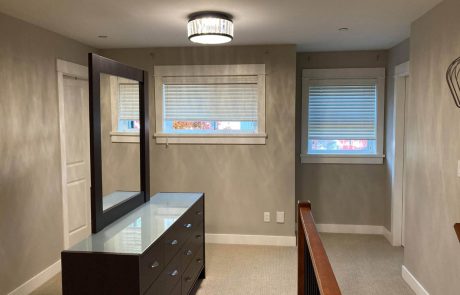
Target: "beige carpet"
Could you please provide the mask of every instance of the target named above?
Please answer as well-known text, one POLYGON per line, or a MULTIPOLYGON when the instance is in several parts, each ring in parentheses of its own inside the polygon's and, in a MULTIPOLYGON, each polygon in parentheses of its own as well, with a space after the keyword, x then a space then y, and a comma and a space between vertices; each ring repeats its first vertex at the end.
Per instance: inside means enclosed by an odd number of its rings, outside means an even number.
MULTIPOLYGON (((297 275, 296 248, 287 247, 244 246, 230 245, 207 245, 206 261, 207 265, 207 277, 198 288, 196 295, 296 295, 297 275)), ((322 238, 339 282, 343 295, 410 295, 414 294, 401 278, 402 249, 393 247, 381 236, 357 235, 323 234, 322 238)), ((36 295, 61 295, 59 274, 32 294, 36 295)))

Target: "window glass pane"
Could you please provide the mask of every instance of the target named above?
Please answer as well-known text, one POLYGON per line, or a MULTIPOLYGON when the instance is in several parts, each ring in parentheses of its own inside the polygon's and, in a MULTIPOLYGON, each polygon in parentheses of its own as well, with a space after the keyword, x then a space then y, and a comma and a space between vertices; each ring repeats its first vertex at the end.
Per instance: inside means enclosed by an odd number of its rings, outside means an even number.
POLYGON ((138 120, 127 120, 119 119, 118 122, 118 132, 139 132, 140 128, 140 121, 138 120))
POLYGON ((164 128, 165 133, 190 134, 230 134, 253 133, 257 132, 257 121, 190 121, 168 120, 164 120, 164 128))
POLYGON ((342 139, 338 140, 308 140, 308 154, 352 154, 361 155, 372 154, 376 154, 376 140, 345 140, 342 139))

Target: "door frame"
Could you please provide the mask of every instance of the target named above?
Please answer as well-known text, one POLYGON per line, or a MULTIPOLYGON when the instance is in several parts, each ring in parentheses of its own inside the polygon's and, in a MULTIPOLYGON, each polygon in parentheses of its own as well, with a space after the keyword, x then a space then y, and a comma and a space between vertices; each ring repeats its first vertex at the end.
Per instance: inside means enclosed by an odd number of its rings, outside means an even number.
MULTIPOLYGON (((64 97, 64 76, 71 77, 88 81, 88 67, 63 60, 57 59, 56 63, 58 92, 59 116, 60 145, 61 167, 61 182, 62 198, 63 220, 63 229, 64 233, 63 238, 63 243, 64 249, 68 249, 70 242, 69 231, 68 208, 67 181, 67 169, 66 165, 67 159, 66 154, 65 131, 64 97)), ((88 221, 91 221, 90 217, 88 221)))
POLYGON ((410 62, 406 62, 395 67, 394 82, 393 134, 394 138, 393 153, 393 169, 391 177, 391 194, 392 198, 391 223, 392 245, 395 246, 404 246, 404 222, 405 216, 404 211, 404 168, 405 146, 405 107, 409 92, 410 62))

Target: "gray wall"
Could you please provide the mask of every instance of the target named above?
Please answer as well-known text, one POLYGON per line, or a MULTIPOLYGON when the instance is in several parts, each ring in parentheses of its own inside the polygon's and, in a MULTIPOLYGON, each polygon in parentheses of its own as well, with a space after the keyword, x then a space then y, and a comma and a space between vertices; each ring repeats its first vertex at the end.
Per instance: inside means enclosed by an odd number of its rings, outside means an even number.
POLYGON ((335 164, 300 164, 301 143, 300 139, 301 129, 301 89, 302 85, 301 81, 302 69, 351 68, 386 67, 387 63, 387 51, 359 51, 357 52, 304 53, 297 53, 297 89, 296 112, 296 197, 301 200, 311 200, 316 223, 324 224, 383 225, 385 212, 384 208, 387 191, 386 180, 386 165, 357 165, 335 164))
POLYGON ((391 178, 393 174, 393 170, 394 152, 392 148, 394 141, 393 123, 394 115, 394 94, 395 86, 394 75, 396 66, 409 61, 410 45, 410 40, 407 39, 392 48, 388 52, 388 59, 386 88, 385 119, 386 156, 387 180, 387 194, 385 200, 385 213, 384 226, 391 232, 391 201, 392 195, 391 182, 391 178))
POLYGON ((453 229, 453 224, 460 221, 460 179, 456 176, 457 162, 460 157, 460 110, 454 104, 445 79, 446 70, 451 62, 460 56, 460 24, 459 20, 460 0, 445 0, 413 24, 410 47, 411 69, 410 96, 407 103, 406 130, 405 184, 406 208, 406 239, 404 264, 427 290, 431 294, 455 295, 460 293, 460 245, 453 229))
POLYGON ((153 65, 210 64, 265 64, 267 73, 266 82, 266 126, 268 137, 266 145, 171 145, 167 148, 163 145, 157 145, 153 139, 150 146, 151 170, 151 192, 170 191, 202 191, 206 193, 206 229, 207 233, 277 235, 294 236, 295 182, 294 158, 295 118, 295 46, 261 46, 217 47, 206 47, 102 50, 103 55, 146 70, 150 72, 150 129, 152 134, 155 129, 154 110, 153 65), (263 211, 272 211, 272 221, 276 210, 286 211, 286 224, 263 223, 263 211))
POLYGON ((0 14, 0 34, 2 39, 0 43, 0 116, 2 123, 0 130, 0 189, 0 294, 6 294, 58 260, 63 246, 62 210, 59 132, 56 62, 58 58, 86 65, 87 53, 93 49, 76 42, 2 14, 0 14))

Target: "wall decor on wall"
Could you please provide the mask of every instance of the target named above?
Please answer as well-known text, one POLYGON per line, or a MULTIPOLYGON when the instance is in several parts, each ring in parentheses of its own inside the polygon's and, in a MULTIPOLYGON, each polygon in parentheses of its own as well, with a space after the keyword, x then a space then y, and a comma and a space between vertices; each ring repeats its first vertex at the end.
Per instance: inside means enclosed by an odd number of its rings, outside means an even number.
POLYGON ((454 101, 457 107, 460 108, 460 83, 459 79, 460 69, 460 57, 459 57, 451 63, 447 71, 446 76, 449 87, 454 99, 454 101))

